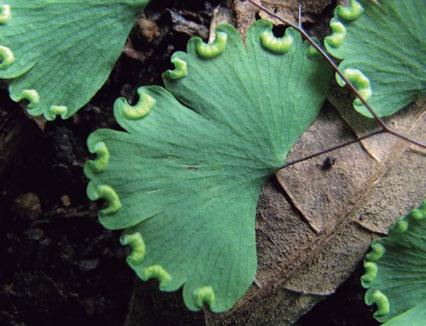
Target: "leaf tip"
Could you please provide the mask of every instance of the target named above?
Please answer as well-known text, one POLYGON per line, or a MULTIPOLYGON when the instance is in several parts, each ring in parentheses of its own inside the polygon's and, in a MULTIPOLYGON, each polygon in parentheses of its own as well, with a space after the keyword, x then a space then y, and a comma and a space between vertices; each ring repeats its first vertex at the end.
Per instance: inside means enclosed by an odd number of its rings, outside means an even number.
POLYGON ((66 119, 69 113, 69 111, 67 107, 63 105, 52 105, 47 112, 44 113, 46 120, 51 121, 55 120, 57 118, 56 117, 60 116, 62 119, 66 119))
POLYGON ((355 0, 350 0, 349 5, 350 6, 345 6, 341 5, 337 6, 336 9, 335 14, 343 19, 347 21, 353 21, 359 18, 362 14, 364 10, 363 6, 357 1, 355 0))
POLYGON ((382 258, 385 253, 385 249, 384 245, 377 241, 371 244, 371 250, 366 256, 367 260, 372 262, 376 262, 382 258))
POLYGON ((129 245, 131 248, 131 252, 128 256, 127 258, 127 262, 132 266, 140 264, 143 260, 145 255, 145 244, 140 232, 136 232, 131 234, 126 234, 121 237, 120 241, 122 245, 129 245))
POLYGON ((4 46, 0 46, 0 70, 4 70, 11 66, 14 62, 15 60, 15 56, 13 52, 10 48, 4 46))
MULTIPOLYGON (((343 74, 355 87, 362 98, 367 101, 372 97, 373 93, 370 82, 369 78, 366 76, 358 69, 346 68, 343 72, 343 74)), ((366 109, 362 102, 359 98, 356 98, 353 103, 356 110, 362 113, 367 116, 372 117, 370 113, 366 109)), ((340 87, 344 87, 346 84, 344 80, 336 73, 336 80, 340 87)))
POLYGON ((372 291, 367 291, 367 293, 365 297, 365 302, 368 306, 369 305, 375 304, 377 308, 376 312, 374 313, 374 317, 376 318, 380 318, 390 313, 390 305, 389 300, 385 294, 382 291, 378 290, 374 290, 372 291))
POLYGON ((325 38, 324 42, 327 49, 330 48, 338 48, 343 44, 345 40, 347 35, 347 31, 346 28, 343 23, 333 18, 330 23, 330 27, 332 31, 332 34, 326 37, 325 38))
POLYGON ((15 96, 11 95, 11 98, 16 102, 26 100, 29 102, 27 106, 29 110, 33 109, 39 104, 40 100, 40 96, 38 92, 36 90, 32 89, 26 89, 21 92, 19 96, 15 96))
POLYGON ((424 204, 423 203, 422 207, 416 209, 411 212, 411 217, 416 220, 418 221, 425 220, 426 218, 426 205, 424 204))
POLYGON ((171 60, 175 67, 176 68, 172 70, 168 70, 164 73, 164 77, 169 79, 172 80, 176 80, 181 79, 187 75, 188 73, 188 65, 186 61, 176 56, 173 56, 171 60))
POLYGON ((368 260, 364 262, 365 273, 364 274, 361 278, 361 283, 364 288, 369 288, 376 278, 377 277, 378 269, 377 265, 375 262, 369 261, 368 260))
POLYGON ((131 120, 138 120, 143 118, 148 115, 156 103, 155 99, 149 95, 144 91, 143 86, 137 90, 139 98, 137 103, 133 106, 129 104, 125 98, 121 98, 117 99, 114 105, 114 110, 126 119, 131 120))
POLYGON ((99 173, 104 172, 107 168, 109 163, 110 157, 110 153, 105 143, 103 142, 97 142, 93 147, 89 146, 89 151, 97 156, 96 159, 87 161, 86 164, 89 169, 93 172, 95 173, 99 173))
POLYGON ((90 182, 87 189, 87 193, 90 200, 94 201, 96 200, 103 199, 108 202, 108 206, 99 212, 103 215, 110 215, 115 213, 119 211, 122 207, 122 205, 119 197, 115 190, 111 186, 103 184, 95 186, 92 181, 90 182))
POLYGON ((391 231, 398 233, 403 233, 407 231, 409 229, 410 225, 410 219, 420 222, 421 221, 425 221, 426 219, 426 201, 423 201, 423 202, 418 208, 414 209, 408 214, 404 217, 399 219, 394 225, 391 229, 391 231))
POLYGON ((205 286, 195 290, 193 293, 193 297, 194 303, 195 304, 197 308, 202 309, 204 305, 208 305, 210 309, 212 308, 216 300, 214 291, 212 287, 210 286, 205 286))
POLYGON ((4 5, 0 5, 0 25, 3 24, 7 24, 10 20, 12 16, 11 11, 11 6, 8 4, 2 4, 4 5))
POLYGON ((394 231, 398 233, 403 233, 407 231, 409 226, 408 221, 404 219, 399 219, 401 220, 398 220, 392 229, 394 231))
POLYGON ((199 38, 195 38, 196 51, 199 56, 204 59, 211 59, 215 58, 224 53, 227 44, 228 36, 226 32, 222 31, 216 30, 215 37, 214 41, 210 43, 205 43, 199 38))
POLYGON ((160 284, 160 290, 163 290, 165 287, 172 279, 171 275, 160 265, 152 265, 152 266, 145 268, 139 273, 138 274, 142 279, 146 281, 150 279, 156 279, 160 284))
POLYGON ((286 30, 285 35, 281 37, 277 37, 273 34, 272 30, 272 26, 271 24, 270 29, 266 30, 260 34, 260 41, 264 49, 275 54, 283 54, 287 53, 290 49, 294 41, 294 37, 290 35, 289 29, 286 30))

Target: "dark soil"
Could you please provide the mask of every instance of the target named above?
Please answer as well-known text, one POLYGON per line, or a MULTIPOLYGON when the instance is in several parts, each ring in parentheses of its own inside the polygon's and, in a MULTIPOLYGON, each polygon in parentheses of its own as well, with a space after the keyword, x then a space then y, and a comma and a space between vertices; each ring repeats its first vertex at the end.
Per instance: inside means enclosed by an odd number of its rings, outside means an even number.
MULTIPOLYGON (((184 50, 189 36, 185 31, 185 19, 199 25, 201 30, 208 28, 213 10, 221 1, 160 0, 147 7, 144 16, 151 27, 150 32, 142 32, 138 26, 131 33, 132 51, 138 55, 137 59, 124 54, 120 59, 108 82, 88 105, 77 114, 74 119, 47 124, 43 131, 31 119, 24 116, 22 108, 8 99, 6 88, 0 89, 0 116, 11 115, 18 111, 29 126, 25 149, 11 166, 5 179, 0 185, 0 325, 44 325, 124 325, 134 283, 134 275, 125 262, 126 250, 118 242, 119 233, 106 230, 97 222, 97 205, 88 201, 85 194, 87 181, 81 168, 89 156, 86 147, 87 136, 93 131, 101 127, 119 128, 114 121, 111 107, 116 97, 125 96, 131 99, 137 86, 148 84, 161 84, 161 73, 170 67, 170 56, 174 51, 184 50), (176 16, 184 26, 176 28, 176 16)), ((371 313, 361 301, 362 296, 357 274, 341 288, 337 294, 318 306, 301 321, 301 325, 375 325, 371 318, 371 313)), ((143 285, 145 290, 144 305, 141 309, 143 325, 202 325, 202 315, 189 313, 180 301, 180 294, 159 294, 154 281, 143 285)))

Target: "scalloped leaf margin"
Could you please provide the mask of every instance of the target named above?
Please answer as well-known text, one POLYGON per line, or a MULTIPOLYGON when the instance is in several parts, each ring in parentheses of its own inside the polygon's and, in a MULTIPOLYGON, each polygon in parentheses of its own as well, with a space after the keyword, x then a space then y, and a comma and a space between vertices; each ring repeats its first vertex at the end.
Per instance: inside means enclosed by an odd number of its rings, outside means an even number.
POLYGON ((366 256, 364 263, 365 273, 361 278, 361 283, 364 288, 368 289, 365 295, 365 302, 369 305, 375 304, 377 309, 373 316, 380 322, 386 322, 385 325, 400 326, 406 325, 419 326, 424 325, 426 314, 426 253, 426 199, 422 205, 397 221, 390 229, 388 236, 374 240, 371 245, 371 250, 366 256))
MULTIPOLYGON (((383 0, 379 1, 365 0, 349 0, 349 6, 337 5, 330 26, 333 34, 325 38, 324 43, 327 50, 332 56, 341 60, 339 68, 358 90, 360 94, 372 107, 380 118, 391 115, 425 94, 426 90, 426 61, 424 57, 426 50, 426 42, 424 36, 426 32, 426 6, 424 0, 383 0)), ((367 117, 372 117, 358 97, 353 103, 355 110, 367 117)), ((336 74, 337 83, 341 86, 345 86, 345 82, 336 74)))
POLYGON ((63 119, 69 118, 88 102, 107 80, 121 52, 127 37, 141 9, 147 5, 150 0, 72 0, 68 1, 58 0, 0 0, 0 78, 10 80, 9 90, 11 98, 17 102, 26 101, 29 114, 36 116, 44 115, 49 122, 59 116, 63 119))
POLYGON ((125 132, 103 129, 94 132, 88 139, 88 148, 97 158, 86 163, 85 172, 90 181, 87 191, 91 200, 104 199, 108 204, 99 214, 100 222, 109 229, 125 229, 121 242, 133 249, 126 260, 141 280, 156 279, 162 291, 175 291, 183 286, 183 299, 188 308, 195 311, 207 306, 214 312, 222 312, 231 308, 245 293, 253 282, 256 272, 255 218, 256 206, 263 184, 272 173, 284 163, 286 155, 294 143, 315 119, 326 96, 332 71, 294 29, 288 29, 282 38, 273 36, 271 21, 260 20, 250 26, 245 46, 239 32, 229 24, 217 27, 215 41, 206 44, 198 36, 190 39, 186 52, 176 52, 171 58, 176 68, 163 74, 165 87, 153 86, 138 88, 139 101, 132 106, 123 98, 116 101, 114 111, 116 119, 125 132))

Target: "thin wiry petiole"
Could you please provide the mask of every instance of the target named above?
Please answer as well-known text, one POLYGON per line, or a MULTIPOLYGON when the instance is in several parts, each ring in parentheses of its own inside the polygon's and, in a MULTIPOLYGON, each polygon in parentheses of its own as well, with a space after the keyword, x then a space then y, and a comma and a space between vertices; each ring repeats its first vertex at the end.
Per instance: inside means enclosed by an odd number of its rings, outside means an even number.
POLYGON ((381 129, 376 131, 375 131, 368 134, 346 142, 342 143, 321 151, 307 156, 300 159, 294 160, 287 163, 275 171, 275 172, 281 169, 286 168, 295 164, 311 159, 316 157, 336 150, 342 148, 369 138, 376 135, 381 134, 386 132, 385 130, 381 129))
POLYGON ((299 29, 302 29, 302 5, 301 0, 299 0, 298 3, 298 25, 299 29))
POLYGON ((318 156, 336 149, 344 147, 377 134, 386 132, 394 136, 426 149, 426 145, 419 141, 413 139, 398 132, 387 126, 385 122, 381 119, 361 95, 353 84, 344 75, 335 62, 331 59, 323 48, 315 42, 303 28, 301 22, 301 4, 299 0, 299 21, 297 25, 284 19, 263 6, 263 5, 257 3, 253 0, 241 0, 248 2, 255 7, 265 12, 270 16, 295 29, 300 32, 303 38, 307 40, 309 44, 313 46, 321 55, 339 76, 343 79, 350 91, 356 95, 367 109, 377 123, 380 127, 380 130, 359 138, 350 142, 342 144, 328 150, 323 151, 298 160, 285 165, 284 167, 301 162, 310 158, 318 156))

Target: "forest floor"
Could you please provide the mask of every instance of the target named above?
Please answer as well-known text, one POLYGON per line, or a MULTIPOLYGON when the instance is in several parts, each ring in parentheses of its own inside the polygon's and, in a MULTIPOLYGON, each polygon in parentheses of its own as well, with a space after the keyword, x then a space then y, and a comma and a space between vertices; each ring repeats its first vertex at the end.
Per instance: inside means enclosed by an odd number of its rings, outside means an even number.
MULTIPOLYGON (((154 2, 146 8, 144 15, 133 31, 125 52, 119 60, 108 82, 89 103, 71 120, 45 124, 38 124, 24 115, 22 108, 8 98, 5 83, 0 90, 0 118, 18 115, 20 120, 25 122, 25 140, 22 149, 10 166, 0 185, 0 325, 8 326, 91 325, 124 325, 135 280, 135 276, 125 262, 126 250, 118 243, 119 233, 106 230, 97 222, 97 206, 86 199, 85 190, 87 181, 83 173, 82 166, 89 156, 86 146, 86 140, 90 132, 102 127, 118 128, 112 116, 112 104, 118 96, 132 96, 137 86, 148 84, 161 84, 161 73, 170 67, 170 57, 173 52, 184 49, 191 35, 198 31, 207 33, 214 9, 221 1, 166 0, 154 2)), ((321 303, 299 321, 299 325, 377 325, 371 316, 371 311, 363 302, 363 292, 359 284, 360 269, 339 288, 337 292, 321 303)), ((141 311, 145 325, 203 325, 203 313, 194 314, 186 310, 181 301, 181 293, 167 294, 158 292, 155 282, 148 282, 145 286, 144 306, 141 311)))

